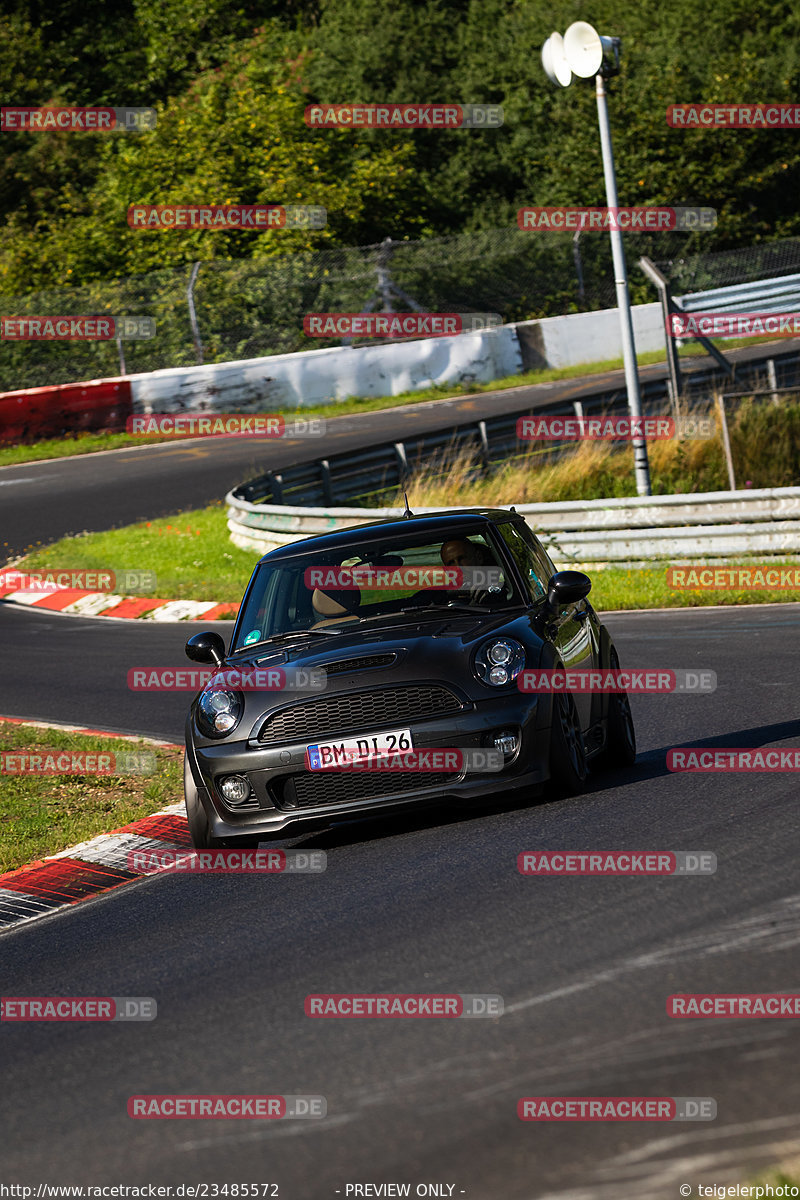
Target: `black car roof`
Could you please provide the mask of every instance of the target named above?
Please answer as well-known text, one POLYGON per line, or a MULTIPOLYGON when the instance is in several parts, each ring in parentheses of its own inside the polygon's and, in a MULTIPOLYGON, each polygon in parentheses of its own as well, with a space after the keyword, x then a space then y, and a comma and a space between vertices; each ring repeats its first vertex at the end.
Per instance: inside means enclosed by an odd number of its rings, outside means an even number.
POLYGON ((409 518, 398 517, 351 526, 332 533, 312 536, 268 552, 260 561, 272 564, 280 560, 307 553, 311 549, 318 552, 324 552, 353 544, 359 535, 384 533, 388 536, 407 532, 410 536, 430 534, 433 540, 451 531, 478 532, 489 525, 507 520, 515 514, 506 509, 492 508, 465 508, 456 510, 445 510, 409 518))

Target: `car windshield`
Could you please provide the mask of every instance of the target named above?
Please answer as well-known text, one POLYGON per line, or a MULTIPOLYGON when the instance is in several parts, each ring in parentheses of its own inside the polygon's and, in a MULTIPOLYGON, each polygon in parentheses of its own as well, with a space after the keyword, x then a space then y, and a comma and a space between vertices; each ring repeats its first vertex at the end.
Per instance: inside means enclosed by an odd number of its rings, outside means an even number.
POLYGON ((244 607, 233 652, 273 639, 284 641, 287 636, 337 635, 368 621, 371 627, 398 613, 492 611, 525 602, 485 535, 473 532, 463 535, 448 533, 434 542, 429 532, 424 540, 395 534, 392 538, 360 541, 357 545, 323 553, 313 552, 259 567, 244 607))

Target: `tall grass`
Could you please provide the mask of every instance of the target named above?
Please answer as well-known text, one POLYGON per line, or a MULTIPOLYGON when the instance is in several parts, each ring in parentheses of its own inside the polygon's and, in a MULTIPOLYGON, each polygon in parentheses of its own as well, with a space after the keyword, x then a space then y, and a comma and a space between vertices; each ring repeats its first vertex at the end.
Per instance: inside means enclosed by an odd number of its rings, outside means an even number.
MULTIPOLYGON (((634 496, 636 492, 632 447, 628 444, 586 441, 558 456, 534 448, 485 472, 476 454, 464 449, 432 458, 414 474, 405 487, 411 506, 506 506, 512 504, 634 496)), ((727 416, 737 488, 800 485, 800 402, 765 403, 744 399, 727 416)), ((718 415, 710 404, 703 410, 692 408, 692 416, 710 416, 715 425, 712 438, 676 438, 647 443, 653 495, 728 490, 729 484, 718 415)), ((383 503, 402 505, 402 491, 383 503)))

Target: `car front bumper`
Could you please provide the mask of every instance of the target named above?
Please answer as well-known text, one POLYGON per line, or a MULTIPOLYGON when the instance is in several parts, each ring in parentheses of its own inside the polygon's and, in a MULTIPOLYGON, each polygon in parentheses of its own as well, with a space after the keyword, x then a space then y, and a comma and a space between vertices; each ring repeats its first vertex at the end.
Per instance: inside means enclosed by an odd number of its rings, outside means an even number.
MULTIPOLYGON (((269 840, 285 833, 327 825, 333 821, 362 814, 386 813, 445 800, 469 800, 516 789, 537 789, 549 777, 549 703, 542 697, 507 692, 475 703, 458 713, 409 723, 415 750, 442 749, 490 749, 497 732, 510 729, 519 732, 519 747, 498 772, 475 773, 457 772, 403 772, 396 775, 358 770, 329 770, 314 772, 306 770, 306 742, 297 742, 266 746, 250 741, 195 745, 190 717, 186 732, 187 756, 200 801, 208 818, 212 837, 232 841, 238 838, 269 840), (258 807, 234 808, 224 800, 217 785, 220 777, 235 774, 248 777, 258 807)), ((347 731, 343 736, 358 736, 359 731, 347 731)))

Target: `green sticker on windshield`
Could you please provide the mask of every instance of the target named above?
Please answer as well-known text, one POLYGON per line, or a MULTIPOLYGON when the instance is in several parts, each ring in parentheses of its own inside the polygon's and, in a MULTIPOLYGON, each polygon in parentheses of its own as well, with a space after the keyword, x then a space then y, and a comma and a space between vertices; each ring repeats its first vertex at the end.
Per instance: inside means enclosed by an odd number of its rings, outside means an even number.
POLYGON ((248 645, 260 640, 262 635, 260 630, 254 629, 248 633, 244 639, 244 645, 248 645))

